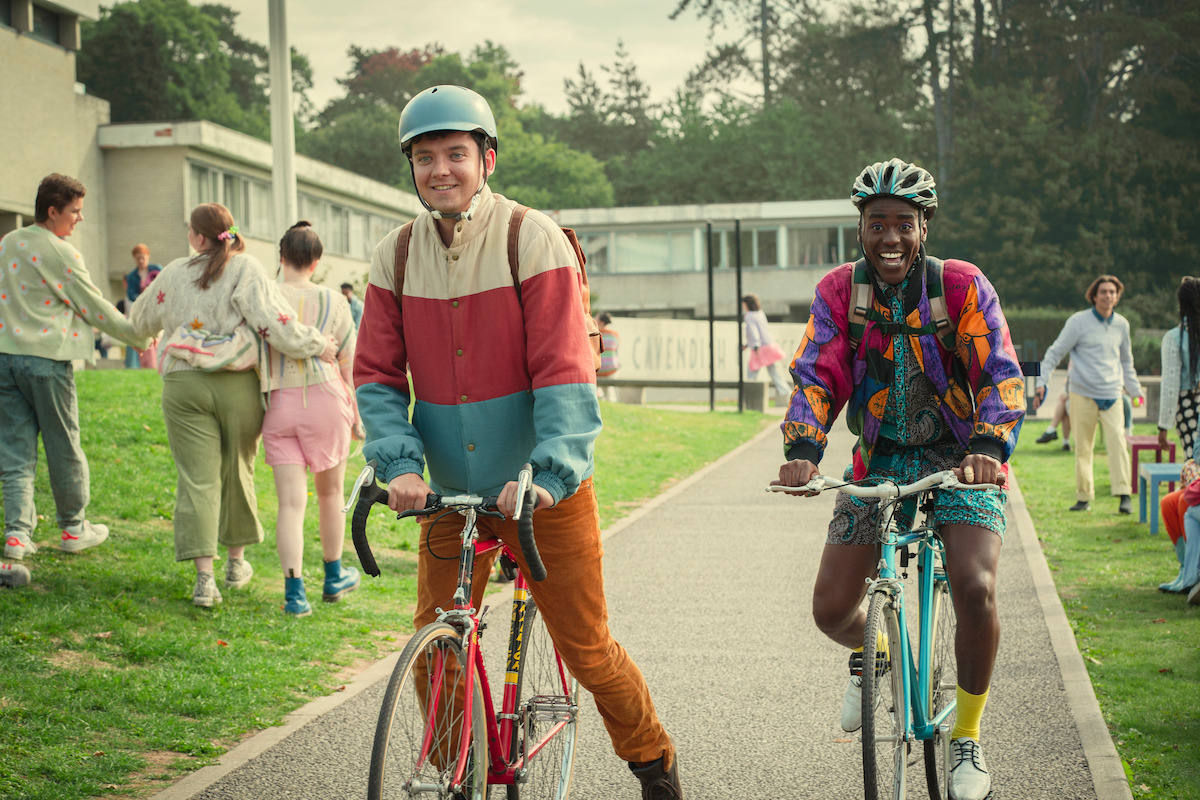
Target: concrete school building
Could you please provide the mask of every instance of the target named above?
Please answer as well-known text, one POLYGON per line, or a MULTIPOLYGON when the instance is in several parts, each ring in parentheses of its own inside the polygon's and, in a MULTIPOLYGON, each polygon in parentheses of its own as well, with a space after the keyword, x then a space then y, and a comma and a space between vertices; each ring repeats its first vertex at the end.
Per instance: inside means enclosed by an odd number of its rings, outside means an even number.
MULTIPOLYGON (((162 264, 189 253, 185 230, 190 210, 201 202, 219 202, 230 208, 251 253, 273 270, 278 239, 293 220, 276 223, 271 202, 271 144, 205 121, 125 124, 109 124, 109 102, 91 95, 76 81, 75 60, 80 44, 79 21, 99 19, 98 0, 0 0, 0 106, 5 120, 0 137, 0 235, 33 222, 36 189, 43 176, 55 171, 77 177, 87 187, 83 221, 68 240, 81 251, 94 280, 115 300, 124 295, 123 277, 133 268, 131 249, 141 241, 149 246, 153 261, 162 264)), ((388 230, 414 217, 422 208, 415 195, 299 155, 295 161, 300 218, 311 220, 326 246, 317 280, 333 287, 346 280, 363 289, 372 249, 388 230)))

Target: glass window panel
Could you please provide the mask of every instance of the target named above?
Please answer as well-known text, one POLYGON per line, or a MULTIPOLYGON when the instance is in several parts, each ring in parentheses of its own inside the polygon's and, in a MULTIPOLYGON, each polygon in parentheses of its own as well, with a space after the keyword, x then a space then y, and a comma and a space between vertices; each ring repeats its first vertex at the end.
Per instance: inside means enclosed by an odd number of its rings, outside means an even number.
POLYGON ((845 227, 841 228, 843 248, 841 259, 844 262, 852 262, 862 257, 857 234, 857 227, 845 227))
POLYGON ((327 205, 327 235, 322 237, 326 247, 330 252, 342 255, 350 255, 349 244, 349 212, 347 208, 327 205))
POLYGON ((830 231, 823 228, 789 228, 787 232, 788 244, 788 258, 787 262, 789 266, 810 266, 828 264, 825 253, 830 231))
POLYGON ((608 248, 609 250, 610 233, 606 232, 596 232, 584 233, 581 238, 580 244, 587 260, 587 267, 589 271, 606 272, 610 270, 608 248))
POLYGON ((224 204, 229 210, 236 225, 245 224, 247 208, 247 181, 243 178, 227 173, 223 175, 224 193, 224 204))
POLYGON ((657 272, 669 270, 670 260, 670 242, 667 234, 655 233, 636 233, 631 232, 616 234, 616 269, 621 272, 657 272))
POLYGON ((273 204, 271 188, 268 184, 252 181, 249 187, 250 192, 249 201, 248 233, 259 238, 274 239, 275 226, 273 224, 273 204))
POLYGON ((692 232, 688 231, 678 231, 670 233, 670 268, 674 271, 694 271, 694 238, 692 232))
POLYGON ((0 24, 12 27, 12 0, 0 0, 0 24))
POLYGON ((348 222, 348 252, 352 257, 369 260, 370 252, 366 239, 367 217, 364 213, 350 210, 348 222))
POLYGON ((59 44, 59 15, 51 10, 34 4, 32 10, 33 24, 31 34, 38 39, 55 44, 59 44))
POLYGON ((777 252, 778 236, 777 229, 773 228, 755 230, 755 237, 757 241, 757 245, 755 266, 778 266, 777 252))

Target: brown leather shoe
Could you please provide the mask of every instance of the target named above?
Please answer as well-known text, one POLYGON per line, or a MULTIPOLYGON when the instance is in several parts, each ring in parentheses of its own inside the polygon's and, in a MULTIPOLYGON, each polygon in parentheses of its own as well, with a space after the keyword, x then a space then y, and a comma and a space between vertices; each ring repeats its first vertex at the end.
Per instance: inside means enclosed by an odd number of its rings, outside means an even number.
POLYGON ((668 770, 663 769, 663 757, 643 766, 638 766, 632 763, 629 764, 630 769, 642 784, 642 800, 683 800, 684 796, 677 774, 677 757, 668 770))

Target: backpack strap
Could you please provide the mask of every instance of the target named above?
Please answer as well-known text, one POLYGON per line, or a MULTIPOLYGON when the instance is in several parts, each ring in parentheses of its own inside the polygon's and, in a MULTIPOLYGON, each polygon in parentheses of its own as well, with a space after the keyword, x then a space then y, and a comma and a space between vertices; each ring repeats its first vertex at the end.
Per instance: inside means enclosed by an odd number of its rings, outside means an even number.
POLYGON ((935 334, 945 349, 952 354, 955 350, 957 331, 951 322, 944 290, 944 263, 942 259, 926 256, 926 293, 930 304, 935 334))
POLYGON ((403 287, 408 253, 413 231, 413 222, 411 221, 402 226, 398 235, 395 246, 394 264, 393 268, 394 294, 398 307, 402 306, 403 287))
POLYGON ((507 251, 508 263, 514 287, 520 304, 521 298, 521 286, 519 276, 519 231, 524 218, 529 209, 528 207, 520 204, 515 204, 509 219, 507 242, 507 251))
POLYGON ((872 307, 872 288, 867 266, 866 259, 860 259, 854 263, 852 274, 851 294, 848 310, 849 342, 851 350, 857 351, 858 346, 863 337, 868 313, 872 307))

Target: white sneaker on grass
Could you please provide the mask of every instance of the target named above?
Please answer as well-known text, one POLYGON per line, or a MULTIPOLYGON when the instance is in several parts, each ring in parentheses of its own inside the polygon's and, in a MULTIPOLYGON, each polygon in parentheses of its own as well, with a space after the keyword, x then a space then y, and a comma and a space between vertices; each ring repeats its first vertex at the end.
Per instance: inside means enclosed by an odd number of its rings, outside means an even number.
POLYGON ((108 538, 109 532, 108 527, 102 524, 94 524, 84 519, 82 523, 72 526, 68 526, 62 529, 60 549, 69 553, 77 553, 100 544, 108 538))
POLYGON ((4 562, 0 562, 0 586, 13 588, 28 585, 31 579, 30 571, 23 565, 4 562))
POLYGON ((228 589, 236 589, 244 587, 251 579, 253 575, 253 569, 250 563, 242 558, 231 558, 227 558, 224 586, 228 589))
POLYGON ((951 740, 951 751, 949 785, 949 795, 952 800, 984 800, 988 797, 991 787, 991 781, 979 741, 969 737, 960 737, 951 740))
POLYGON ((31 555, 37 552, 38 548, 32 541, 30 535, 16 531, 12 531, 5 534, 4 558, 19 560, 23 559, 27 555, 31 555))
POLYGON ((196 575, 196 581, 193 594, 193 604, 199 607, 210 608, 216 603, 222 602, 223 599, 217 586, 212 571, 198 571, 196 575))

